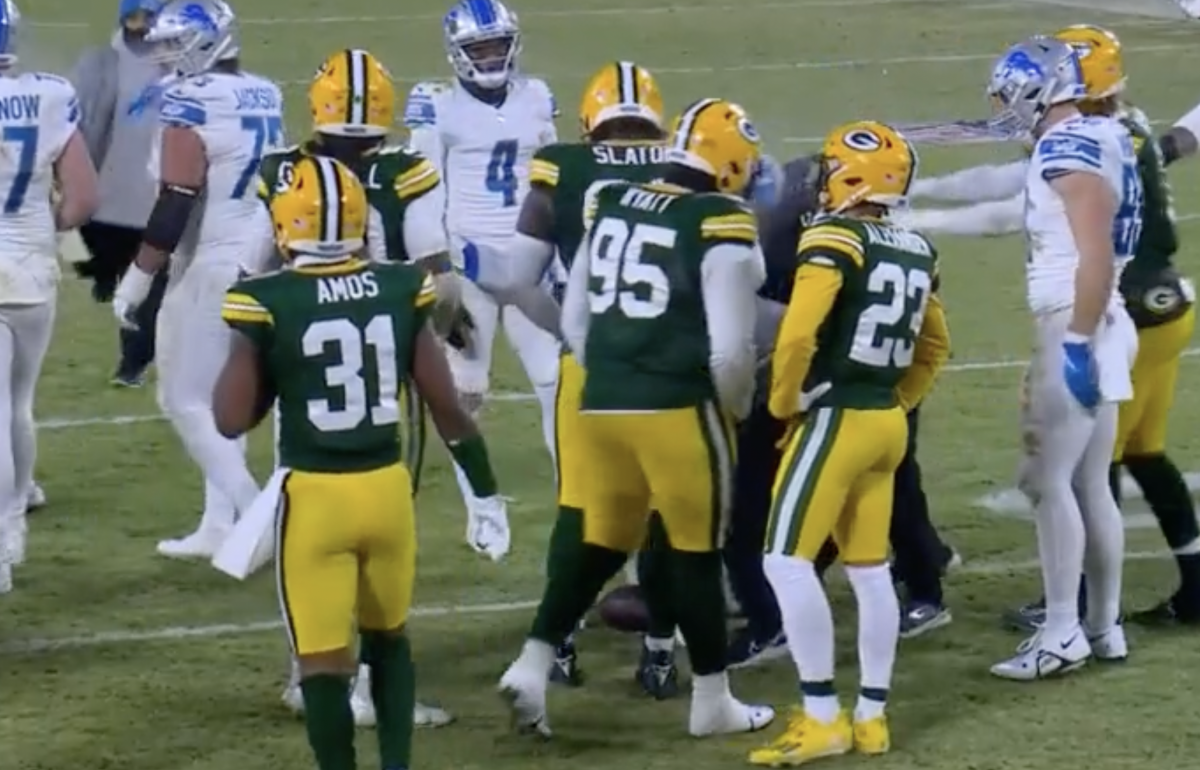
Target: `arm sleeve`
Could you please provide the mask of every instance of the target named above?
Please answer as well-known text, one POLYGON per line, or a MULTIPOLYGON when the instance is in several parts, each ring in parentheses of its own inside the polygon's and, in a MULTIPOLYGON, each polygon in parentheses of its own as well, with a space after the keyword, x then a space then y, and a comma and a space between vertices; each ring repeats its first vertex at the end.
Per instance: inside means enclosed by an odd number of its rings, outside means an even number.
POLYGON ((963 236, 998 236, 1019 232, 1023 226, 1025 198, 1021 194, 1005 200, 984 202, 951 209, 902 209, 894 211, 891 218, 896 224, 909 229, 925 232, 944 233, 963 236))
MULTIPOLYGON (((438 126, 438 108, 437 89, 427 84, 418 83, 410 93, 405 107, 404 122, 410 132, 409 147, 425 157, 433 166, 440 179, 444 179, 446 168, 445 149, 438 126)), ((445 184, 439 184, 434 192, 434 196, 440 211, 445 211, 447 192, 445 184)))
POLYGON ((365 253, 368 260, 372 262, 383 263, 389 261, 386 242, 386 232, 380 212, 373 207, 368 205, 365 245, 365 253))
POLYGON ((914 180, 909 193, 914 198, 927 198, 944 201, 972 203, 1010 198, 1021 193, 1024 188, 1028 162, 1021 160, 1007 164, 979 166, 965 169, 942 176, 914 180))
POLYGON ((587 256, 587 243, 586 238, 577 252, 568 276, 562 311, 561 327, 562 337, 580 365, 586 368, 584 359, 586 342, 590 318, 589 297, 589 279, 590 268, 587 256))
POLYGON ((238 283, 229 289, 225 295, 221 310, 221 317, 230 327, 246 336, 261 350, 265 349, 268 345, 273 326, 273 318, 270 311, 252 292, 244 283, 238 283))
POLYGON ((91 156, 98 167, 102 164, 109 145, 117 100, 117 52, 110 47, 91 49, 83 54, 69 77, 79 97, 81 120, 79 127, 91 156))
POLYGON ((753 395, 756 357, 755 352, 756 293, 762 281, 762 255, 757 246, 738 243, 720 243, 710 248, 704 255, 701 266, 701 282, 710 347, 710 369, 721 406, 740 420, 749 412, 753 395))
POLYGON ((396 194, 403 200, 410 200, 404 214, 403 233, 405 249, 410 259, 417 260, 448 252, 449 247, 443 217, 445 195, 438 173, 431 162, 423 159, 420 164, 396 179, 396 194))
POLYGON ((768 402, 769 412, 778 419, 785 420, 792 418, 800 411, 800 398, 817 346, 818 331, 833 307, 844 281, 842 270, 833 262, 839 258, 818 251, 810 256, 810 260, 797 269, 791 298, 781 323, 772 358, 772 374, 768 402))
POLYGON ((944 308, 935 293, 930 297, 917 341, 912 362, 896 389, 898 400, 906 411, 916 407, 930 391, 939 372, 948 360, 950 353, 950 336, 944 308))

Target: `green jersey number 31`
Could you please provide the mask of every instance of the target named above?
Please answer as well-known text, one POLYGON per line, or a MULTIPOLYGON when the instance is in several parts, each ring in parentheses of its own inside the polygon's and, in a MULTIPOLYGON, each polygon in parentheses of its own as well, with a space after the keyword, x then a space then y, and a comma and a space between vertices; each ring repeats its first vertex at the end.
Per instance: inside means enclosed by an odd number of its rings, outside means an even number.
POLYGON ((373 426, 384 426, 398 423, 399 416, 394 324, 390 315, 376 315, 362 328, 347 318, 320 320, 309 325, 302 338, 302 349, 305 357, 316 358, 328 355, 334 347, 338 362, 325 368, 325 386, 342 393, 341 405, 336 405, 326 398, 307 400, 307 413, 310 423, 321 432, 339 432, 357 429, 367 420, 373 426), (373 376, 364 371, 368 352, 373 358, 373 376))
POLYGON ((589 274, 602 282, 599 290, 590 292, 590 310, 593 315, 599 315, 616 306, 624 316, 633 319, 651 319, 659 317, 666 311, 670 297, 669 279, 661 267, 643 261, 647 249, 671 250, 676 246, 677 230, 652 224, 638 223, 633 225, 619 218, 609 217, 600 220, 593 228, 589 246, 589 274))

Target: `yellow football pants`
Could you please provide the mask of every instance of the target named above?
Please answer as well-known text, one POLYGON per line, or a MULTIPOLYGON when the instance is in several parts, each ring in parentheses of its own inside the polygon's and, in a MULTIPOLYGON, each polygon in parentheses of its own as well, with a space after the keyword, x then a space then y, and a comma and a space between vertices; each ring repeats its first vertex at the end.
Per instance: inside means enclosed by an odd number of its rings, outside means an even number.
POLYGON ((790 437, 777 473, 772 495, 772 509, 765 542, 765 553, 795 556, 815 561, 824 543, 832 537, 845 564, 868 564, 885 561, 888 555, 895 473, 907 449, 907 419, 902 407, 880 410, 857 410, 824 407, 806 415, 803 425, 790 437))
POLYGON ((407 619, 412 600, 415 571, 416 543, 411 481, 408 470, 401 462, 373 471, 354 473, 315 473, 292 471, 286 477, 277 522, 277 586, 287 631, 294 653, 303 656, 350 648, 355 637, 354 626, 367 632, 398 629, 407 619))
POLYGON ((1195 323, 1195 309, 1191 308, 1185 315, 1164 324, 1138 330, 1139 349, 1132 371, 1134 399, 1120 404, 1117 435, 1114 451, 1114 461, 1119 463, 1124 456, 1142 456, 1162 454, 1165 450, 1169 412, 1174 400, 1181 356, 1191 341, 1195 323))
POLYGON ((557 505, 582 510, 585 506, 585 488, 588 476, 588 465, 583 437, 583 428, 580 410, 585 373, 573 356, 564 353, 560 359, 560 370, 555 403, 555 450, 557 486, 557 505))
POLYGON ((711 403, 702 406, 652 412, 584 412, 580 414, 586 467, 590 472, 585 485, 584 514, 584 540, 589 543, 628 553, 641 549, 646 537, 648 518, 652 510, 659 514, 672 549, 688 552, 711 552, 721 546, 731 503, 735 445, 731 422, 711 403))

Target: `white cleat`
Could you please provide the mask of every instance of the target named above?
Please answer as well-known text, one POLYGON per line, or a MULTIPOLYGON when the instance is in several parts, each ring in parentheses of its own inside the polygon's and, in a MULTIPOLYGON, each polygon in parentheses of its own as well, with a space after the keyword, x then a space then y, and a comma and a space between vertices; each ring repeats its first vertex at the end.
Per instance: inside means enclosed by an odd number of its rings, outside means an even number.
POLYGON ((16 515, 7 517, 0 524, 0 561, 10 566, 18 566, 24 563, 26 552, 27 521, 24 512, 16 515))
POLYGON ((298 683, 290 683, 284 690, 281 696, 281 700, 285 706, 292 712, 297 715, 303 715, 305 710, 303 696, 302 692, 298 683))
POLYGON ((718 699, 699 699, 693 694, 688 727, 689 733, 695 737, 702 737, 760 731, 773 722, 776 715, 774 709, 768 706, 750 705, 742 703, 730 694, 718 699))
POLYGON ((1185 14, 1192 19, 1200 19, 1200 0, 1176 0, 1176 3, 1185 14))
POLYGON ((512 722, 518 732, 538 735, 545 738, 551 737, 552 733, 549 725, 546 706, 547 675, 544 673, 528 672, 514 663, 501 678, 498 689, 501 696, 509 706, 512 713, 512 722))
POLYGON ((1071 633, 1051 639, 1043 629, 1024 641, 1018 646, 1016 655, 991 667, 991 673, 998 677, 1016 681, 1033 681, 1067 674, 1084 666, 1092 656, 1092 650, 1081 627, 1076 627, 1071 633))
POLYGON ((350 695, 350 703, 356 727, 369 728, 376 726, 376 716, 374 704, 371 694, 370 667, 360 664, 350 695))
POLYGON ((26 513, 38 510, 46 506, 47 500, 44 490, 39 485, 35 483, 32 488, 27 499, 26 506, 26 513))
POLYGON ((1106 662, 1123 662, 1127 659, 1129 654, 1127 642, 1122 625, 1117 624, 1106 632, 1093 636, 1089 630, 1087 639, 1094 657, 1098 660, 1106 662))
POLYGON ((506 503, 501 496, 497 495, 489 498, 474 498, 468 502, 468 519, 467 542, 474 551, 487 556, 494 561, 501 561, 508 553, 511 546, 511 534, 508 521, 506 503))
POLYGON ((4 595, 9 593, 13 590, 12 569, 11 565, 0 561, 0 595, 4 595))
POLYGON ((454 718, 452 714, 445 710, 438 707, 420 703, 415 703, 414 716, 414 726, 418 727, 435 728, 443 727, 453 722, 454 718))
POLYGON ((207 528, 202 527, 185 538, 160 541, 157 546, 158 554, 167 558, 207 560, 211 559, 220 548, 229 533, 228 529, 211 527, 207 528))

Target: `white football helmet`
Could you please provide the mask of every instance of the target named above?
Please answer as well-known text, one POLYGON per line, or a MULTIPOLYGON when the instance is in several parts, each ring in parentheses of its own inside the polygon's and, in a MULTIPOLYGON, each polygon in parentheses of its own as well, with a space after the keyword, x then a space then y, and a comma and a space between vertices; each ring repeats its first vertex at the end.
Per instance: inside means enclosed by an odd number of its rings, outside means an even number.
POLYGON ((240 52, 240 38, 235 15, 231 7, 223 0, 172 0, 161 7, 145 37, 150 59, 186 77, 201 74, 210 70, 217 63, 236 58, 240 52))
POLYGON ((1081 101, 1088 96, 1078 55, 1073 47, 1053 37, 1037 36, 1012 46, 994 64, 987 92, 992 104, 994 114, 991 124, 995 130, 1024 134, 1034 131, 1041 122, 1047 110, 1054 105, 1081 101))
POLYGON ((443 22, 444 41, 448 59, 458 77, 462 80, 487 90, 494 90, 506 85, 516 68, 517 58, 520 52, 520 33, 516 14, 497 0, 460 0, 445 16, 443 22))

